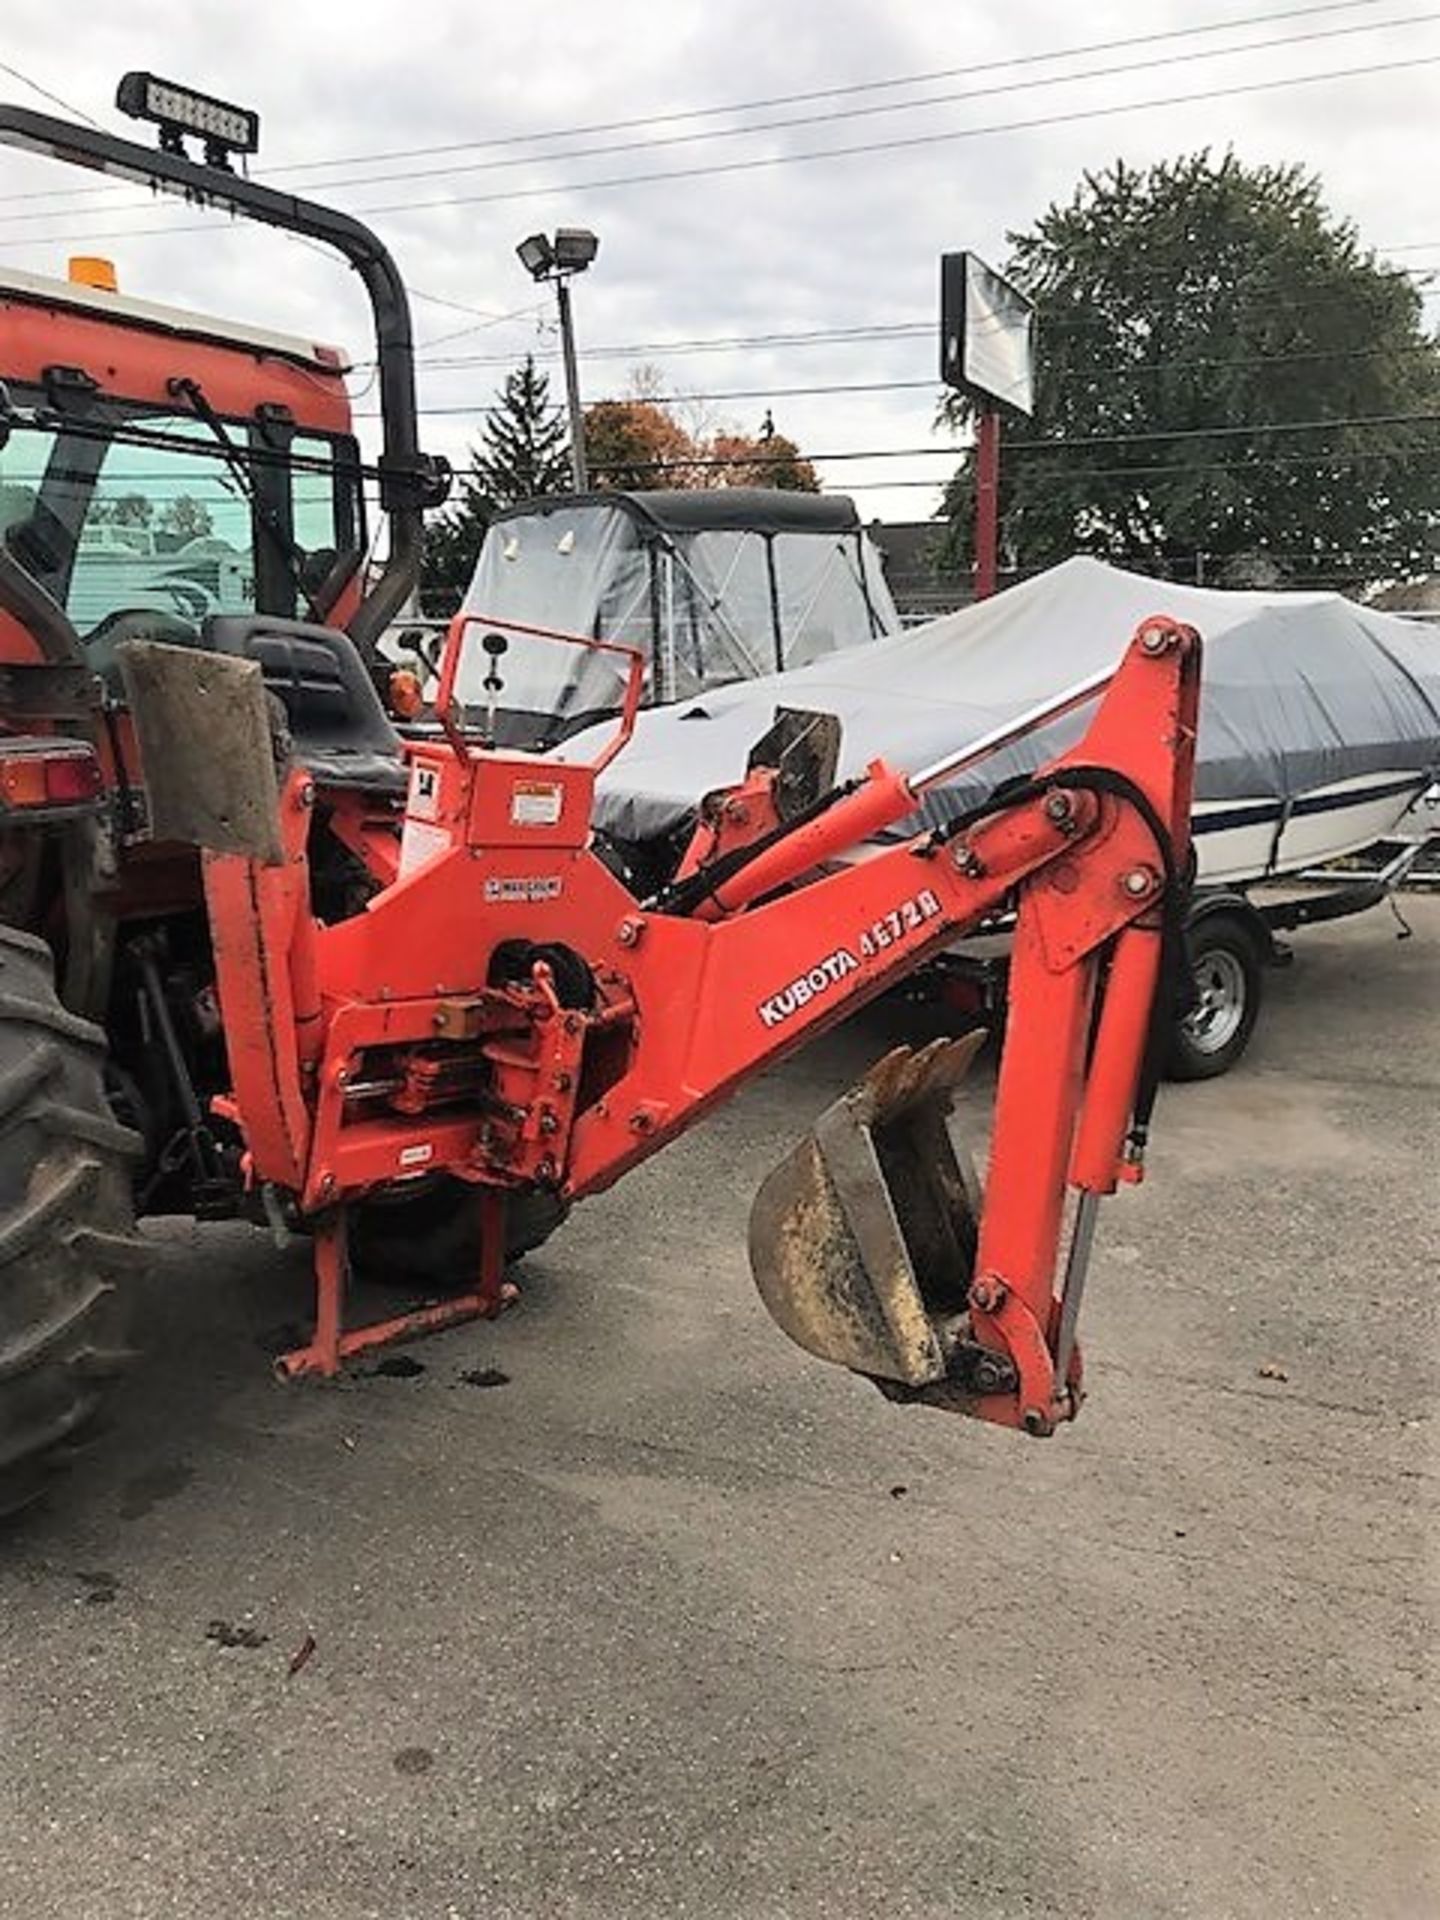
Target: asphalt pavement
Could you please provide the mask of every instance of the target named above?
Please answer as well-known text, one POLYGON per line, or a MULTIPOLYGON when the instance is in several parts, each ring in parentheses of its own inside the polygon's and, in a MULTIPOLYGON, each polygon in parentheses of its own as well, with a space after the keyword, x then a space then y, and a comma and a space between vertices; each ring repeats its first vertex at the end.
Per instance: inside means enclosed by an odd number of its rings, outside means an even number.
MULTIPOLYGON (((1440 1213, 1440 899, 1414 900, 1408 941, 1384 913, 1297 936, 1246 1063, 1227 1080, 1163 1094, 1147 1184, 1104 1209, 1084 1324, 1090 1397, 1079 1424, 1042 1444, 886 1401, 789 1346, 754 1298, 743 1252, 748 1199, 772 1160, 914 1015, 879 1010, 822 1041, 576 1216, 523 1270, 524 1301, 499 1323, 456 1330, 405 1349, 414 1366, 325 1387, 274 1383, 265 1355, 305 1308, 305 1262, 251 1229, 158 1222, 139 1315, 145 1354, 103 1442, 48 1505, 0 1540, 0 1914, 39 1920, 510 1920, 511 1916, 1008 1920, 1013 1916, 1420 1920, 1440 1912, 1440 1749, 1435 1724, 1437 1593, 1436 1292, 1440 1213)), ((962 1112, 981 1124, 991 1075, 983 1063, 962 1112)))

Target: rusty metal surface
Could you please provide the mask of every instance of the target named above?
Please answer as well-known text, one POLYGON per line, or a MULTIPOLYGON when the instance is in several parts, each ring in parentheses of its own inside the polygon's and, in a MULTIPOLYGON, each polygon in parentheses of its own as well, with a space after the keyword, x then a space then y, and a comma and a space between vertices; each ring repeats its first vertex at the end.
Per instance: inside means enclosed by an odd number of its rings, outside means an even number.
POLYGON ((779 776, 776 788, 777 809, 782 820, 792 820, 834 784, 843 732, 838 717, 831 713, 778 706, 772 726, 753 745, 747 760, 747 774, 758 767, 773 767, 779 776))
POLYGON ((821 1116, 811 1134, 767 1177, 751 1210, 749 1243, 752 1274, 765 1305, 782 1330, 806 1350, 849 1369, 919 1388, 943 1379, 973 1267, 977 1205, 974 1181, 951 1140, 947 1120, 955 1090, 984 1038, 972 1033, 960 1039, 892 1052, 821 1116))
POLYGON ((219 852, 243 854, 272 866, 284 859, 278 820, 278 787, 271 719, 259 663, 206 651, 139 640, 121 644, 117 653, 135 723, 155 838, 198 845, 219 852))

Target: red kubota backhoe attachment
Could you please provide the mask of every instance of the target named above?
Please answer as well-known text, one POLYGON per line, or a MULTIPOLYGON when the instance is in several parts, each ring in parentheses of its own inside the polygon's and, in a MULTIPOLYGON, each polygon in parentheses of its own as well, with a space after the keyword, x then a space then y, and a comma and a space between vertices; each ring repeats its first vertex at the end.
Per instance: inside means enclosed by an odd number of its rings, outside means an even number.
POLYGON ((310 915, 306 844, 315 786, 303 765, 275 771, 258 666, 143 642, 123 650, 158 829, 200 839, 233 1089, 218 1108, 244 1131, 251 1179, 276 1188, 313 1228, 318 1302, 313 1340, 280 1363, 289 1374, 334 1373, 350 1354, 503 1304, 503 1216, 515 1201, 542 1191, 566 1204, 610 1185, 754 1074, 878 994, 1007 903, 1016 910, 1009 1007, 983 1205, 950 1142, 944 1115, 974 1040, 893 1055, 832 1109, 761 1191, 751 1225, 751 1260, 764 1301, 784 1329, 811 1351, 872 1377, 888 1392, 1044 1434, 1077 1409, 1082 1381, 1075 1325, 1098 1198, 1140 1174, 1153 1077, 1152 1018, 1186 864, 1199 668, 1198 637, 1165 618, 1144 623, 1113 674, 1073 689, 1048 715, 1103 699, 1076 749, 966 817, 845 865, 837 858, 913 815, 920 795, 958 770, 961 755, 911 776, 883 765, 797 804, 773 769, 752 768, 744 807, 710 809, 702 840, 670 889, 642 903, 591 846, 596 771, 627 738, 639 689, 639 660, 631 658, 629 699, 609 752, 594 766, 492 750, 465 731, 454 688, 464 646, 480 629, 494 687, 505 633, 464 615, 452 628, 437 709, 444 735, 407 744, 410 781, 397 878, 352 918, 322 927, 310 915), (372 1327, 344 1327, 348 1213, 357 1201, 443 1173, 482 1195, 473 1284, 464 1295, 372 1327), (1056 1281, 1068 1189, 1079 1195, 1063 1280, 1056 1281))

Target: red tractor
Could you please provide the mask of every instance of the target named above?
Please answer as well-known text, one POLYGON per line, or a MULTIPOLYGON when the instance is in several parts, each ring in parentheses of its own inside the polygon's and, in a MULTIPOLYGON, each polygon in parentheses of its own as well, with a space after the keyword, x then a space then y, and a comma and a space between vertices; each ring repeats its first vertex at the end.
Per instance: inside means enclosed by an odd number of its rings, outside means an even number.
MULTIPOLYGON (((1 278, 0 658, 0 1512, 30 1500, 74 1443, 127 1354, 125 1275, 143 1255, 135 1215, 163 1211, 270 1221, 314 1242, 314 1335, 277 1362, 282 1374, 334 1374, 352 1354, 506 1304, 506 1263, 755 1073, 900 980, 969 927, 1008 904, 1017 915, 1008 1020, 983 1206, 944 1119, 972 1040, 891 1056, 829 1112, 763 1188, 752 1217, 751 1261, 765 1304, 800 1344, 909 1399, 1046 1434, 1079 1408, 1082 1375, 1075 1325, 1099 1196, 1140 1173, 1184 888, 1199 662, 1197 636, 1159 617, 1140 629, 1116 674, 1069 697, 1100 705, 1079 748, 971 815, 854 865, 837 857, 900 820, 956 763, 837 785, 824 716, 781 715, 737 790, 713 797, 676 879, 642 899, 590 831, 596 765, 496 750, 490 728, 514 629, 466 618, 450 630, 433 731, 404 741, 386 712, 377 640, 415 583, 424 509, 443 497, 444 469, 418 452, 408 303, 389 255, 358 221, 237 177, 227 156, 255 147, 253 115, 134 74, 119 104, 162 125, 159 152, 21 109, 0 109, 0 138, 210 203, 337 248, 361 274, 374 314, 384 444, 377 468, 389 557, 367 585, 362 463, 334 350, 126 300, 107 287, 1 278), (428 1302, 375 1325, 346 1324, 351 1260, 423 1282, 428 1302), (1080 1196, 1062 1261, 1067 1189, 1080 1196)), ((624 746, 641 676, 630 659, 630 699, 609 752, 624 746)))

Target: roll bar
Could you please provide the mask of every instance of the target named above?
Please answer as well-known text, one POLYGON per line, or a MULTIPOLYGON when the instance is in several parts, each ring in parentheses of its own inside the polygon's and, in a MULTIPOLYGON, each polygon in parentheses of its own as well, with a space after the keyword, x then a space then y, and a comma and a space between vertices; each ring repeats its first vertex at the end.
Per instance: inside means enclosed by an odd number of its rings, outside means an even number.
POLYGON ((449 487, 449 464, 419 451, 414 373, 414 349, 408 297, 394 260, 377 236, 356 217, 249 180, 223 166, 198 162, 180 153, 149 148, 118 136, 19 106, 0 104, 0 144, 36 151, 75 166, 143 184, 318 242, 340 253, 359 274, 370 303, 374 327, 383 440, 379 465, 381 505, 390 523, 389 553, 383 572, 351 620, 348 631, 368 663, 374 659, 379 635, 399 613, 419 577, 424 509, 441 504, 449 487))

